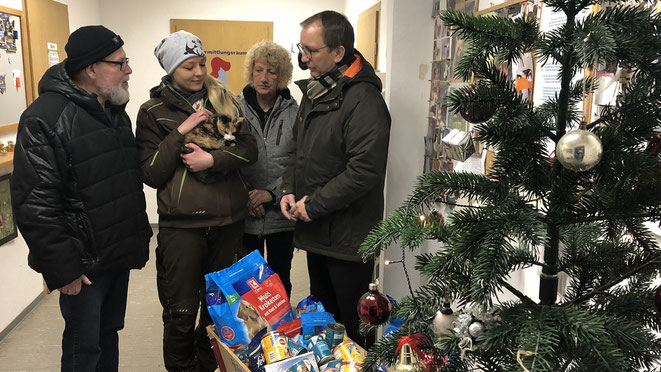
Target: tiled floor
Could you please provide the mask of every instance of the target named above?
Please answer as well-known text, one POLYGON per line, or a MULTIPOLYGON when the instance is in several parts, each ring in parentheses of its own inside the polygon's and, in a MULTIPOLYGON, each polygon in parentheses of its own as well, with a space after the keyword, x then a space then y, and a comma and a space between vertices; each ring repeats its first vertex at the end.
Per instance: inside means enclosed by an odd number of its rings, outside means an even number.
MULTIPOLYGON (((161 308, 156 292, 154 255, 155 237, 151 241, 152 257, 143 270, 132 271, 131 275, 125 328, 120 334, 120 371, 164 371, 161 347, 162 326, 161 317, 161 308)), ((46 296, 37 306, 0 344, 0 371, 60 371, 61 335, 64 324, 59 311, 58 299, 59 293, 55 292, 46 296)), ((292 281, 293 285, 291 303, 295 304, 309 294, 309 283, 305 255, 304 251, 296 251, 292 264, 292 281)))

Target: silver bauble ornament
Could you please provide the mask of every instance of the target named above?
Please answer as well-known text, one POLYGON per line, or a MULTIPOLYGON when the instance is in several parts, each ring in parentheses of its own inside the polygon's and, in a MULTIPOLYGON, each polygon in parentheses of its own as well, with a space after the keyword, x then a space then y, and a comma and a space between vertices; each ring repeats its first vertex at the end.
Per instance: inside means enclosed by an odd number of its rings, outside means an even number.
POLYGON ((560 163, 567 169, 577 172, 587 171, 595 167, 599 162, 602 156, 602 147, 600 139, 593 133, 585 129, 583 124, 581 128, 570 131, 563 135, 557 144, 555 154, 560 163))
POLYGON ((484 332, 485 328, 484 324, 482 322, 476 321, 472 323, 471 323, 468 328, 469 333, 473 338, 477 338, 479 336, 484 332))
POLYGON ((457 317, 453 312, 451 308, 449 303, 444 303, 442 309, 436 313, 433 322, 433 328, 435 337, 438 338, 449 336, 451 333, 451 331, 454 327, 454 323, 457 317))

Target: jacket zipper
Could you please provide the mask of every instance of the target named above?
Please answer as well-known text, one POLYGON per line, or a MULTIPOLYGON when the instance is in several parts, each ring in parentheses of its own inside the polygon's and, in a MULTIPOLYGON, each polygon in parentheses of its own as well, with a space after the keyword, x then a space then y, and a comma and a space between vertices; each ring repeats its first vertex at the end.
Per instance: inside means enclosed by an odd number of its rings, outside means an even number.
POLYGON ((276 146, 279 146, 282 133, 283 123, 283 119, 281 119, 277 135, 276 142, 276 146))

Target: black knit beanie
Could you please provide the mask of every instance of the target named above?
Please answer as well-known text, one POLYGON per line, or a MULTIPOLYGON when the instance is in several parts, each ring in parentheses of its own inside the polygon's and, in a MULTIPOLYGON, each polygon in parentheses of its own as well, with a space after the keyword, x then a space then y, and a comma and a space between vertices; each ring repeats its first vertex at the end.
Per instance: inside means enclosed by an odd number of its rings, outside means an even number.
POLYGON ((65 66, 68 74, 72 76, 77 72, 90 65, 103 59, 121 47, 124 43, 120 36, 103 26, 98 25, 92 26, 85 26, 78 29, 71 34, 65 47, 67 55, 65 62, 65 66))

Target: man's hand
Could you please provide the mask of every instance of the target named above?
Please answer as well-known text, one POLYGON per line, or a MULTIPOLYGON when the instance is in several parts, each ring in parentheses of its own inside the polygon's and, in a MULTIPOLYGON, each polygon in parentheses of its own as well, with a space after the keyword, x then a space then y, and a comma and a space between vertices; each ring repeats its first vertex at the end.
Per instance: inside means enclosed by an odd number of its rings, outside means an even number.
POLYGON ((62 287, 58 288, 61 293, 67 295, 76 295, 80 293, 83 284, 88 285, 92 284, 90 280, 84 274, 70 283, 62 287))
POLYGON ((213 114, 212 112, 206 109, 204 109, 190 115, 184 122, 177 127, 177 130, 183 135, 185 135, 192 130, 198 125, 203 122, 206 122, 213 114))
POLYGON ((187 154, 181 153, 180 156, 182 159, 182 161, 189 171, 195 172, 199 172, 207 169, 212 167, 214 163, 214 160, 212 155, 198 146, 194 143, 188 143, 184 146, 193 150, 192 152, 187 154))
POLYGON ((296 218, 290 213, 290 209, 294 207, 295 203, 295 199, 294 194, 285 194, 281 199, 280 205, 281 211, 284 217, 291 221, 296 221, 296 218))
POLYGON ((295 203, 294 207, 291 208, 289 212, 295 219, 299 219, 305 222, 310 222, 311 220, 307 214, 305 201, 307 200, 307 195, 305 195, 305 196, 295 203))

